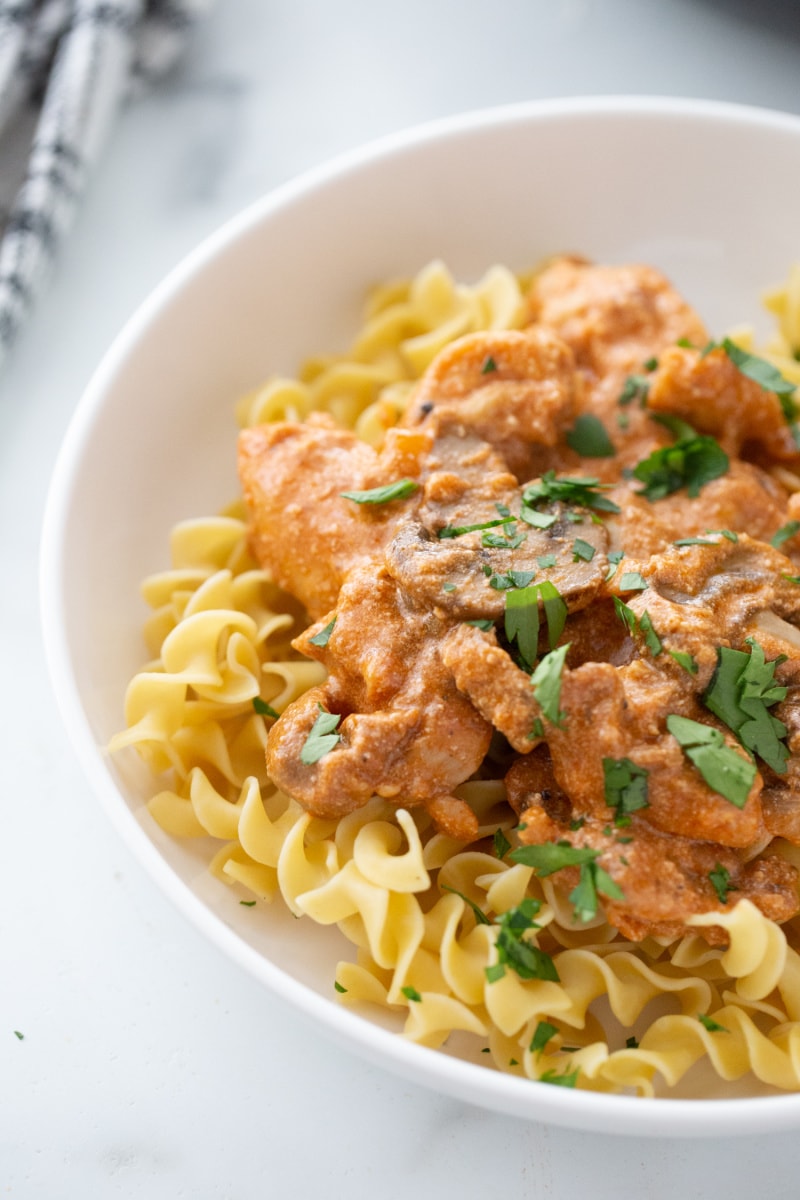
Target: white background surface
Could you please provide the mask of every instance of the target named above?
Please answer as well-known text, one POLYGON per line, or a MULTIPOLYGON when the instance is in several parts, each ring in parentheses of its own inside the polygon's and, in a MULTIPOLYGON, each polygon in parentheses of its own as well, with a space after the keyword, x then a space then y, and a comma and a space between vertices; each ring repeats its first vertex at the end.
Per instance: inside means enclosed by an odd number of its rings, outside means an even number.
MULTIPOLYGON (((0 634, 2 638, 0 842, 0 1196, 57 1200, 63 1197, 189 1197, 240 1200, 252 1197, 477 1198, 495 1192, 528 1200, 741 1197, 795 1198, 800 1190, 800 1138, 793 1134, 725 1141, 607 1139, 509 1119, 420 1090, 349 1055, 243 975, 173 912, 121 843, 85 784, 60 726, 45 671, 37 615, 37 549, 48 479, 74 405, 111 338, 156 282, 201 238, 258 195, 302 170, 376 136, 437 116, 512 101, 568 94, 646 92, 731 99, 800 112, 800 6, 741 0, 407 0, 401 7, 360 0, 221 0, 198 28, 181 72, 120 115, 53 280, 0 378, 0 634)), ((771 179, 751 180, 743 163, 743 187, 780 187, 780 163, 771 179)))

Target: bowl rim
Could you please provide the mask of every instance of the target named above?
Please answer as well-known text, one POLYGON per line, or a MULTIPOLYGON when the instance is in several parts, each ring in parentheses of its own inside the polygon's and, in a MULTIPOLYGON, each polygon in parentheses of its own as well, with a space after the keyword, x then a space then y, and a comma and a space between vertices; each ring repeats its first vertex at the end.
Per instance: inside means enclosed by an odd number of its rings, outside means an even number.
POLYGON ((61 719, 80 766, 117 833, 172 905, 225 956, 340 1044, 400 1076, 454 1098, 506 1114, 592 1132, 653 1137, 724 1137, 789 1130, 800 1124, 800 1094, 708 1100, 628 1097, 552 1087, 495 1071, 410 1042, 313 990, 240 939, 177 875, 125 803, 90 730, 72 661, 61 594, 68 565, 63 554, 64 537, 76 474, 110 387, 139 341, 164 310, 224 250, 289 205, 349 173, 425 144, 482 128, 575 119, 650 118, 704 119, 713 122, 790 132, 800 140, 800 116, 760 106, 686 97, 611 94, 561 97, 475 109, 416 124, 339 153, 274 188, 227 219, 178 262, 135 309, 107 349, 78 402, 57 456, 45 502, 39 553, 40 616, 46 665, 61 719))

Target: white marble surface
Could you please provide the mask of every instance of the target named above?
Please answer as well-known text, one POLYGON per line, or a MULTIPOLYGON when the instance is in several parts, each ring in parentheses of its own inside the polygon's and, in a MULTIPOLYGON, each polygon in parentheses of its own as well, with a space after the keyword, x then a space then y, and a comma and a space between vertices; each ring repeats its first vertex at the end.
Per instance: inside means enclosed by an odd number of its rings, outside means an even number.
MULTIPOLYGON (((339 1049, 231 966, 170 908, 113 832, 82 778, 57 718, 46 675, 37 616, 37 547, 48 478, 73 406, 112 336, 160 277, 207 233, 253 198, 309 166, 382 133, 459 110, 569 93, 649 92, 729 99, 800 111, 800 10, 792 4, 677 0, 410 0, 397 7, 360 0, 221 0, 196 32, 182 72, 120 117, 50 286, 0 379, 0 543, 2 547, 0 733, 3 749, 0 855, 0 1195, 35 1200, 71 1197, 224 1198, 338 1196, 425 1200, 435 1196, 483 1197, 495 1189, 509 1196, 554 1200, 768 1195, 774 1200, 797 1196, 800 1142, 794 1135, 712 1142, 611 1140, 498 1117, 404 1083, 339 1049)), ((774 178, 742 186, 781 186, 778 163, 774 178)))

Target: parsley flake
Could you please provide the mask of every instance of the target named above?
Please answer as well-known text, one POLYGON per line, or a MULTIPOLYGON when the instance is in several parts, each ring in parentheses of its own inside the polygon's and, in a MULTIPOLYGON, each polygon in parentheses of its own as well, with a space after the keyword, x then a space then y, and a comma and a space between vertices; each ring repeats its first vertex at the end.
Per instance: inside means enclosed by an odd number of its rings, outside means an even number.
POLYGON ((494 358, 490 355, 488 355, 481 366, 481 374, 488 374, 497 371, 497 364, 494 358))
POLYGON ((498 932, 495 944, 499 962, 485 969, 486 976, 490 983, 502 977, 508 967, 523 979, 539 979, 558 982, 560 978, 552 957, 524 938, 528 931, 540 928, 534 919, 541 906, 540 901, 526 896, 520 903, 501 915, 497 922, 498 932))
POLYGON ((640 572, 634 571, 629 571, 622 574, 619 584, 620 590, 625 591, 642 591, 647 589, 649 585, 640 572))
POLYGON ((540 503, 557 501, 599 511, 616 513, 620 512, 620 507, 601 493, 613 485, 602 484, 597 478, 556 477, 555 472, 550 470, 536 482, 527 485, 523 494, 525 505, 533 507, 540 503))
POLYGON ((279 713, 259 696, 255 696, 251 702, 256 713, 276 719, 279 717, 279 713))
POLYGON ((563 668, 570 643, 568 643, 548 653, 542 658, 531 677, 534 695, 545 717, 554 725, 562 727, 567 714, 560 709, 560 702, 563 668))
POLYGON ((698 1019, 703 1026, 710 1032, 730 1032, 728 1029, 714 1020, 710 1016, 703 1014, 698 1014, 698 1019))
POLYGON ((616 810, 614 819, 617 826, 629 823, 630 814, 649 806, 648 795, 648 770, 637 765, 628 758, 616 759, 605 756, 602 760, 604 776, 604 794, 607 805, 616 810))
POLYGON ((613 444, 604 425, 595 415, 586 413, 578 416, 573 427, 566 434, 567 444, 577 453, 586 458, 599 458, 612 457, 616 452, 613 444))
POLYGON ((743 808, 756 777, 756 768, 754 763, 726 744, 722 734, 718 729, 675 714, 669 714, 666 721, 669 732, 674 736, 709 787, 738 808, 743 808))
POLYGON ((798 415, 798 409, 795 400, 796 386, 789 380, 785 378, 773 364, 764 359, 745 351, 729 338, 724 338, 721 347, 740 372, 766 390, 778 395, 786 421, 791 423, 798 415))
POLYGON ((422 995, 412 986, 405 986, 400 989, 402 993, 409 1001, 416 1002, 422 1002, 422 995))
POLYGON ((478 924, 491 924, 489 919, 481 908, 465 894, 450 886, 445 884, 441 884, 442 890, 452 893, 459 897, 473 912, 478 924))
POLYGON ((309 643, 319 647, 323 647, 327 645, 336 623, 336 615, 322 630, 313 637, 309 639, 309 643))
POLYGON ((633 476, 645 486, 637 493, 652 501, 657 501, 685 487, 690 497, 696 497, 703 486, 726 473, 729 466, 728 456, 716 440, 709 435, 700 435, 693 432, 680 438, 671 445, 657 449, 633 468, 633 476))
POLYGON ((250 907, 255 906, 256 902, 255 900, 245 900, 243 899, 239 901, 241 906, 250 907))
POLYGON ((418 490, 419 485, 413 480, 409 478, 404 478, 393 483, 362 491, 351 491, 340 493, 341 497, 352 501, 358 504, 381 505, 397 500, 407 498, 418 490))
POLYGON ((494 847, 497 858, 502 860, 511 848, 511 844, 505 835, 502 829, 498 828, 495 832, 493 840, 494 847))
POLYGON ((594 546, 580 538, 576 538, 573 543, 573 561, 583 561, 590 562, 594 558, 596 551, 594 546))
POLYGON ((341 739, 341 734, 334 732, 341 719, 341 715, 328 712, 319 704, 319 713, 308 735, 300 752, 301 762, 305 765, 311 765, 317 762, 335 747, 341 739))
POLYGON ((685 670, 690 674, 695 675, 698 673, 698 665, 695 659, 690 653, 679 651, 668 650, 668 654, 685 670))
POLYGON ((490 520, 489 521, 461 527, 453 526, 445 526, 437 532, 437 536, 441 539, 455 538, 469 533, 506 525, 515 524, 515 518, 509 516, 490 520))
POLYGON ((553 1037, 559 1033, 559 1028, 547 1021, 539 1021, 534 1031, 529 1047, 530 1054, 539 1054, 553 1037))
POLYGON ((779 548, 783 543, 800 531, 800 521, 796 520, 791 520, 778 529, 770 540, 770 544, 775 548, 779 548))
POLYGON ((650 383, 643 375, 631 374, 626 379, 616 402, 621 406, 627 406, 637 400, 643 408, 646 404, 650 383))
POLYGON ((537 557, 538 566, 542 569, 548 569, 556 566, 557 560, 555 554, 548 554, 537 557))
POLYGON ((710 685, 703 697, 704 704, 736 734, 746 748, 759 756, 778 774, 786 774, 789 753, 782 740, 787 734, 786 726, 768 712, 768 708, 785 699, 788 688, 776 684, 774 678, 775 669, 781 660, 766 661, 763 649, 753 638, 749 638, 750 653, 726 647, 719 647, 717 651, 718 664, 710 685))
POLYGON ((539 1078, 539 1082, 543 1082, 548 1084, 572 1088, 576 1087, 579 1074, 579 1069, 577 1068, 570 1072, 557 1073, 554 1069, 549 1069, 542 1074, 539 1078))
POLYGON ((342 984, 335 980, 334 985, 335 990, 339 993, 346 994, 348 989, 342 985, 342 984))
POLYGON ((537 845, 519 847, 510 856, 513 861, 532 867, 541 878, 570 866, 580 866, 580 875, 578 884, 568 896, 575 907, 575 919, 586 923, 596 916, 598 908, 598 892, 611 899, 624 900, 623 892, 603 868, 598 865, 599 852, 590 848, 573 847, 568 843, 544 843, 537 845))
POLYGON ((712 885, 720 902, 726 904, 728 900, 728 893, 731 891, 739 890, 736 886, 730 882, 730 875, 728 871, 724 866, 717 862, 714 869, 708 874, 708 878, 712 885))

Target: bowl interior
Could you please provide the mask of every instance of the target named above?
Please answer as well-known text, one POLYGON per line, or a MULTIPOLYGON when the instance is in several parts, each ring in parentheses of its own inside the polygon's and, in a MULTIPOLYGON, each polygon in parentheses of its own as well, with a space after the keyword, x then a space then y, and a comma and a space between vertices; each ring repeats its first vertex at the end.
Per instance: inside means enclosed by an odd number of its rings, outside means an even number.
POLYGON ((149 780, 133 754, 110 760, 103 747, 122 724, 125 684, 144 658, 140 580, 167 565, 168 533, 175 520, 213 513, 236 496, 234 401, 273 372, 292 373, 308 354, 346 348, 357 328, 368 287, 386 278, 411 275, 432 258, 443 258, 456 277, 471 282, 497 261, 523 271, 553 252, 570 251, 610 262, 641 260, 663 269, 717 333, 743 320, 762 325, 759 290, 782 279, 799 246, 796 199, 800 192, 800 120, 711 104, 614 99, 533 105, 448 121, 368 148, 288 186, 247 211, 192 255, 141 309, 110 350, 78 409, 54 478, 43 543, 43 599, 46 643, 55 685, 75 745, 113 819, 170 896, 227 952, 338 1035, 394 1067, 452 1093, 510 1111, 601 1131, 617 1128, 622 1104, 626 1133, 727 1133, 796 1122, 800 1098, 686 1105, 679 1100, 650 1103, 531 1086, 444 1054, 403 1046, 374 1024, 337 1007, 331 997, 331 973, 344 945, 334 932, 311 929, 300 939, 293 920, 276 909, 258 925, 206 871, 207 847, 177 843, 162 835, 142 810, 149 780))

